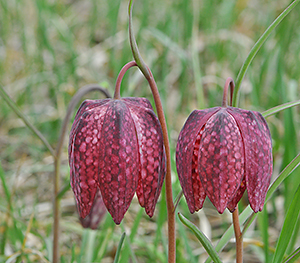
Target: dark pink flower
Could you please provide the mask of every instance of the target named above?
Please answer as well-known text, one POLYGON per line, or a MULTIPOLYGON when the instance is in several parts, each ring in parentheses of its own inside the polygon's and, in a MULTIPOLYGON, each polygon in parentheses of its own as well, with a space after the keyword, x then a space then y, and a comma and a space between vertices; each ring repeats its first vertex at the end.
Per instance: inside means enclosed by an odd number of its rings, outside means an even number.
POLYGON ((234 211, 246 188, 247 189, 249 202, 252 209, 256 212, 261 211, 263 207, 265 198, 272 174, 272 146, 270 133, 266 121, 259 112, 245 110, 232 107, 217 107, 204 110, 196 110, 191 113, 179 135, 176 152, 176 159, 178 175, 190 212, 193 213, 201 209, 206 196, 210 199, 213 204, 217 209, 219 213, 223 213, 226 207, 232 212, 234 211))
POLYGON ((71 185, 75 195, 80 215, 83 219, 89 214, 98 188, 99 188, 105 205, 108 211, 112 216, 115 223, 119 224, 128 209, 135 192, 141 206, 145 208, 147 214, 152 217, 162 186, 165 174, 165 156, 161 126, 148 100, 144 98, 124 98, 120 99, 87 100, 82 103, 76 115, 71 131, 69 143, 69 159, 71 179, 71 185))

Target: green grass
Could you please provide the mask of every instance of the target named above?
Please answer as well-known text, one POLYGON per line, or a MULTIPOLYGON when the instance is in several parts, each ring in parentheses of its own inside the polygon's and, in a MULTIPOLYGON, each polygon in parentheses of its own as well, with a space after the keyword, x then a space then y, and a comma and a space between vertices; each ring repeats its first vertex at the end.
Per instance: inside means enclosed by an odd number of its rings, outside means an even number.
MULTIPOLYGON (((13 0, 0 0, 0 82, 21 111, 55 148, 57 144, 61 124, 71 98, 80 87, 90 83, 97 83, 105 87, 113 94, 116 77, 122 66, 132 59, 128 37, 127 1, 91 0, 87 1, 13 0)), ((249 1, 243 0, 211 1, 207 0, 149 1, 136 0, 133 12, 134 31, 141 54, 153 73, 159 88, 167 120, 171 142, 172 165, 174 173, 173 187, 174 197, 181 191, 175 170, 175 150, 178 134, 189 113, 194 109, 221 105, 223 86, 227 77, 235 79, 252 46, 271 23, 289 3, 289 1, 249 1)), ((1 162, 0 209, 0 262, 6 262, 15 252, 16 258, 10 262, 51 262, 52 252, 52 187, 53 161, 45 146, 24 124, 0 97, 0 158, 1 162), (33 222, 29 223, 33 213, 33 222)), ((273 32, 257 54, 249 68, 241 87, 239 107, 252 110, 264 111, 281 104, 300 99, 300 25, 298 5, 273 32)), ((62 262, 112 262, 123 231, 120 226, 115 226, 109 216, 105 218, 98 231, 84 230, 78 220, 72 191, 68 189, 62 196, 62 210, 60 248, 62 262)), ((127 233, 120 254, 120 262, 166 262, 166 209, 164 195, 157 205, 154 219, 150 219, 139 209, 136 198, 126 215, 122 225, 127 233)), ((272 261, 277 240, 300 181, 300 172, 297 168, 280 186, 268 202, 258 221, 246 234, 246 238, 253 239, 266 244, 269 249, 245 246, 245 262, 258 262, 259 257, 272 261)), ((299 153, 300 107, 296 106, 266 118, 273 138, 274 162, 274 178, 299 153)), ((198 241, 177 219, 177 254, 181 262, 204 262, 206 255, 198 241)), ((144 96, 153 101, 147 83, 137 69, 131 69, 124 78, 121 89, 121 96, 144 96)), ((209 222, 203 232, 211 231, 210 239, 214 245, 232 221, 227 213, 220 216, 207 200, 203 210, 209 222)), ((178 211, 197 225, 203 225, 199 214, 190 215, 184 197, 179 204, 178 211)), ((69 169, 67 159, 67 142, 65 142, 61 171, 63 186, 69 184, 69 169)), ((285 253, 289 256, 300 244, 298 223, 285 253)), ((219 256, 234 259, 234 247, 230 242, 219 256)), ((91 93, 88 98, 103 98, 97 93, 91 93)), ((241 206, 248 204, 246 198, 241 206)))

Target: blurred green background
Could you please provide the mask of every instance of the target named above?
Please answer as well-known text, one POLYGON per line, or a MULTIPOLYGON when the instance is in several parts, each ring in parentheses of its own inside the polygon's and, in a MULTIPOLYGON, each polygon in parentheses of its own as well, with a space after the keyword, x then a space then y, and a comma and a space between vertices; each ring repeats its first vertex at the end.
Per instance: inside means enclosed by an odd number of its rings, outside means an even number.
MULTIPOLYGON (((115 0, 0 0, 0 83, 21 110, 49 141, 56 148, 60 129, 69 102, 77 90, 86 84, 97 83, 108 89, 113 94, 115 81, 119 71, 132 58, 128 37, 127 1, 115 0)), ((157 82, 167 119, 172 150, 174 198, 180 191, 175 165, 175 150, 178 133, 192 109, 221 106, 223 86, 227 77, 236 78, 237 74, 251 48, 264 31, 291 1, 281 0, 263 0, 259 1, 241 0, 190 0, 140 1, 136 0, 133 13, 134 30, 141 54, 152 71, 157 82)), ((0 163, 2 183, 0 190, 0 262, 5 262, 9 256, 21 249, 30 216, 34 212, 33 221, 26 245, 30 250, 22 256, 23 262, 51 262, 52 214, 52 187, 53 159, 42 144, 0 97, 0 163)), ((166 262, 166 210, 163 192, 153 220, 146 217, 134 199, 121 227, 114 226, 109 215, 97 231, 85 230, 79 225, 72 192, 70 188, 62 197, 61 244, 62 262, 112 262, 121 233, 125 229, 128 236, 120 262, 166 262)), ((258 53, 249 69, 241 87, 239 107, 251 110, 263 111, 283 103, 299 99, 300 83, 300 6, 297 6, 276 29, 258 53)), ((300 182, 299 168, 286 180, 266 207, 259 220, 246 234, 245 262, 266 262, 271 258, 286 210, 300 182), (271 248, 265 252, 263 248, 264 244, 271 248)), ((299 106, 267 118, 273 139, 274 157, 274 178, 299 152, 299 106)), ((189 213, 183 197, 177 209, 198 225, 215 242, 232 221, 228 212, 220 216, 207 200, 204 210, 193 215, 189 213)), ((203 262, 205 254, 197 239, 178 221, 177 262, 203 262)), ((121 90, 121 96, 145 96, 152 102, 150 90, 138 69, 131 69, 124 78, 121 90)), ((66 138, 63 155, 62 174, 62 185, 68 189, 69 173, 66 138)), ((235 245, 230 243, 221 255, 225 262, 233 262, 235 245)), ((289 248, 290 253, 300 243, 297 231, 289 248)), ((91 93, 87 98, 104 98, 100 93, 91 93)), ((248 203, 246 197, 241 204, 241 208, 248 203)))

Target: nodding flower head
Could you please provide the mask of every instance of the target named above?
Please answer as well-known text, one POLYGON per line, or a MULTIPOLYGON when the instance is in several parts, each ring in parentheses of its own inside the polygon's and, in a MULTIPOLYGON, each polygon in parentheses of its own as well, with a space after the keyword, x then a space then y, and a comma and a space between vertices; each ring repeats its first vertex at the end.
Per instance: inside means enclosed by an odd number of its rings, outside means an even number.
MULTIPOLYGON (((245 110, 227 106, 223 98, 223 106, 202 110, 196 110, 191 113, 180 133, 178 140, 176 152, 176 160, 178 175, 190 212, 193 213, 201 209, 206 196, 210 199, 213 204, 217 209, 219 213, 223 213, 226 207, 233 212, 246 189, 248 193, 248 197, 250 205, 254 212, 262 211, 263 206, 272 173, 272 145, 270 132, 266 122, 262 115, 258 112, 245 110)), ((224 96, 227 100, 227 90, 225 86, 224 92, 224 96)))
POLYGON ((116 224, 120 223, 129 207, 135 192, 141 206, 145 208, 147 214, 152 217, 162 186, 165 174, 165 155, 162 132, 160 124, 149 101, 144 98, 123 98, 119 99, 88 100, 84 101, 77 112, 71 131, 69 142, 69 160, 71 180, 71 184, 77 203, 80 216, 84 218, 90 213, 96 194, 99 188, 106 207, 116 224))

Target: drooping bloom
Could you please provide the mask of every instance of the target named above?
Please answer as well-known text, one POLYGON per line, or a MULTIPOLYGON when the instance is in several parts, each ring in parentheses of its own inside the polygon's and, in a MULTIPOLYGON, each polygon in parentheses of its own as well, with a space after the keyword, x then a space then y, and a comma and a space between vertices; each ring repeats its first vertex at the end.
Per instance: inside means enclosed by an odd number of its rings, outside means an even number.
POLYGON ((98 188, 95 196, 92 207, 89 214, 84 218, 79 217, 81 225, 85 228, 96 229, 97 229, 100 223, 106 214, 107 212, 107 210, 103 201, 100 190, 98 188))
POLYGON ((213 204, 217 209, 219 213, 223 213, 226 207, 233 212, 246 189, 248 193, 248 197, 250 205, 254 212, 261 211, 263 207, 265 198, 272 174, 272 145, 270 131, 264 118, 259 112, 230 107, 218 107, 202 110, 196 110, 191 113, 180 133, 178 140, 176 152, 176 162, 179 179, 191 214, 201 209, 206 196, 210 199, 213 204))
POLYGON ((162 186, 165 174, 165 155, 162 132, 160 124, 149 101, 144 98, 124 98, 120 99, 87 100, 82 103, 76 115, 71 131, 69 143, 69 160, 71 180, 71 185, 74 192, 80 215, 83 219, 88 215, 92 207, 97 190, 100 189, 104 203, 116 224, 120 223, 129 207, 135 192, 141 206, 145 208, 147 214, 152 217, 162 186))

